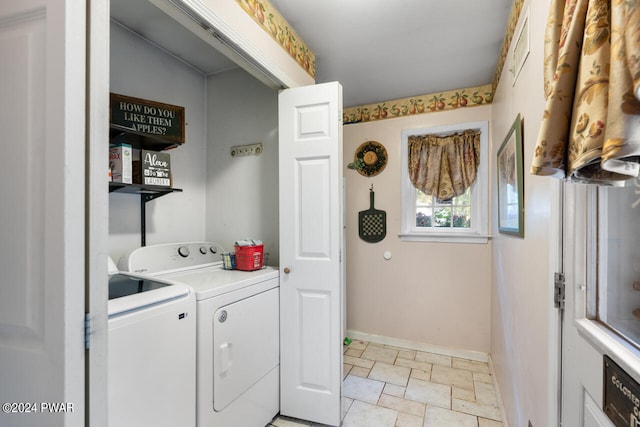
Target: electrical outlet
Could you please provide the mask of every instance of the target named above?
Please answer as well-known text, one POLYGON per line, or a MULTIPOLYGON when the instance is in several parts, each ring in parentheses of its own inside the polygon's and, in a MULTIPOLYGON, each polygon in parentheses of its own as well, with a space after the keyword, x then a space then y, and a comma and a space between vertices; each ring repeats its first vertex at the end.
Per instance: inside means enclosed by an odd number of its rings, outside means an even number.
POLYGON ((262 143, 253 144, 238 146, 231 147, 230 152, 232 157, 251 156, 259 156, 262 152, 262 143))

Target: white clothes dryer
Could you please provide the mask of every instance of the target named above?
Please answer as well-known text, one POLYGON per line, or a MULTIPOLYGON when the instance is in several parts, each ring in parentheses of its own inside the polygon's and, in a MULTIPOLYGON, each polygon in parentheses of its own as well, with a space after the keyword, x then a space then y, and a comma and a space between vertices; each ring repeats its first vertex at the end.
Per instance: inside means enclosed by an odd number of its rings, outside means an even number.
POLYGON ((263 426, 270 422, 279 411, 279 271, 270 267, 251 272, 223 269, 221 257, 223 250, 219 245, 209 242, 188 242, 182 243, 147 246, 134 250, 120 259, 118 267, 123 270, 146 275, 172 283, 187 285, 195 292, 197 319, 197 392, 196 419, 198 427, 227 426, 250 427, 263 426))

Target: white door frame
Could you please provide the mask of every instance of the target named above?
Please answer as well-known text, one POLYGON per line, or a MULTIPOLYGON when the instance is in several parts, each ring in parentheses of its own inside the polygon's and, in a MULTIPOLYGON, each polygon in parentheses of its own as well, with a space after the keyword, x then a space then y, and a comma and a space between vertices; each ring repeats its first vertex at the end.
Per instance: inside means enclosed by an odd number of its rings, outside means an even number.
POLYGON ((107 262, 109 243, 109 206, 108 187, 106 183, 109 140, 109 130, 110 2, 101 0, 88 0, 87 51, 88 70, 87 75, 87 140, 86 153, 87 157, 86 186, 86 220, 87 242, 85 258, 87 271, 86 300, 85 305, 90 333, 86 355, 86 391, 85 401, 88 425, 92 427, 107 427, 108 422, 107 385, 107 315, 108 295, 107 262))
POLYGON ((554 307, 554 300, 555 294, 553 286, 556 272, 563 272, 564 257, 563 252, 563 223, 564 183, 560 180, 547 178, 549 182, 550 215, 549 224, 549 284, 549 318, 548 322, 549 352, 548 356, 549 364, 549 369, 547 373, 548 403, 547 426, 559 426, 561 418, 562 356, 562 333, 563 311, 554 307))

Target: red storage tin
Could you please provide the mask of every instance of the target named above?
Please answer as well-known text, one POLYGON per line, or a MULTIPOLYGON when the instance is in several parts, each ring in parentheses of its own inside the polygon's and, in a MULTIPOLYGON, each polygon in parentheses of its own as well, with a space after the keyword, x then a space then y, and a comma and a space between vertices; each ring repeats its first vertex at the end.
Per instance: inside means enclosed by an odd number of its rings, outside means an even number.
POLYGON ((244 271, 252 271, 261 269, 263 267, 264 251, 264 244, 248 246, 234 246, 236 262, 236 269, 244 271))

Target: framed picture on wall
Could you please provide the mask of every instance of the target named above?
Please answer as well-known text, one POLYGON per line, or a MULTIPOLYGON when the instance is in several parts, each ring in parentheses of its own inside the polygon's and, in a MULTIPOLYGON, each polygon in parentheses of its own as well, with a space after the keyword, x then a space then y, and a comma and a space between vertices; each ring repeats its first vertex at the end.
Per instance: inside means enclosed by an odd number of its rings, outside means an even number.
POLYGON ((524 224, 523 169, 522 124, 521 117, 519 113, 497 153, 498 193, 498 229, 500 233, 509 234, 524 237, 524 224))

